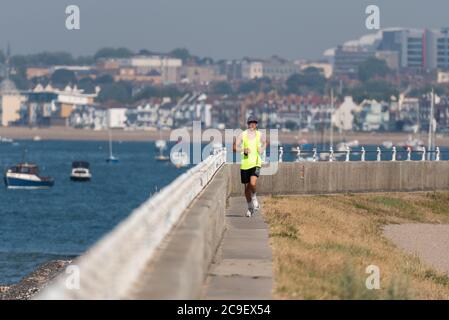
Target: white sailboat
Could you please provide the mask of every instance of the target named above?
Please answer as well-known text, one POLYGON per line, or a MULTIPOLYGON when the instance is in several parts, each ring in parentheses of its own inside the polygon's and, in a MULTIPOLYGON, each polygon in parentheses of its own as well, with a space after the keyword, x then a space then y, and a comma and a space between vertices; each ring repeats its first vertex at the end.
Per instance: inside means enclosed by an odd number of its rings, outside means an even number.
POLYGON ((109 128, 108 132, 109 138, 109 156, 106 160, 106 162, 111 163, 116 163, 120 160, 118 158, 113 155, 112 148, 112 140, 111 131, 109 128))
POLYGON ((165 140, 158 140, 155 142, 156 148, 160 149, 159 150, 159 154, 154 158, 158 161, 169 161, 170 159, 170 157, 166 156, 163 152, 166 148, 167 145, 165 140))
POLYGON ((159 140, 156 140, 155 142, 155 146, 159 151, 159 156, 158 154, 155 158, 156 161, 169 161, 171 157, 164 155, 163 151, 167 148, 167 141, 163 140, 162 135, 161 129, 159 126, 159 140))

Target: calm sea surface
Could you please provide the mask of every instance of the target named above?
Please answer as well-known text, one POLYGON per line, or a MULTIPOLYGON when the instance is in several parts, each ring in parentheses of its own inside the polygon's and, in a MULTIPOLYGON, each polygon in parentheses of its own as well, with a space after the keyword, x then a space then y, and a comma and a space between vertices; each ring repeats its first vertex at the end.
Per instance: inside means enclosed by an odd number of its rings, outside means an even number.
POLYGON ((0 284, 10 284, 18 281, 41 264, 54 259, 75 257, 80 254, 132 212, 137 207, 154 193, 171 182, 186 169, 176 169, 170 162, 158 162, 153 159, 157 153, 153 142, 114 142, 114 153, 121 161, 116 164, 109 164, 105 162, 108 152, 108 142, 96 141, 20 141, 18 145, 0 144, 0 166, 3 171, 9 166, 21 162, 23 158, 24 149, 28 150, 24 159, 39 165, 41 175, 48 175, 55 178, 55 186, 48 190, 8 190, 4 187, 0 187, 0 284), (93 177, 91 182, 83 183, 70 181, 71 162, 76 160, 85 160, 90 162, 93 177))

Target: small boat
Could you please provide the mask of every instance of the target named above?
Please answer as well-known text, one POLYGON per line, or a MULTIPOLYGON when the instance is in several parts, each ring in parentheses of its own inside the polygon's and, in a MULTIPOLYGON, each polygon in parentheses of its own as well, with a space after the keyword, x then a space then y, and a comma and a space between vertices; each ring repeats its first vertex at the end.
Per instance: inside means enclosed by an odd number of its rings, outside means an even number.
POLYGON ((43 139, 39 136, 34 136, 33 139, 33 141, 40 141, 43 139))
POLYGON ((170 159, 171 158, 163 154, 163 151, 166 149, 167 145, 166 141, 164 140, 157 140, 155 143, 156 148, 159 149, 159 156, 158 154, 155 158, 156 161, 169 161, 170 159))
POLYGON ((155 147, 158 149, 165 149, 167 145, 166 141, 164 140, 157 140, 155 143, 155 147))
POLYGON ((72 169, 71 173, 70 178, 73 181, 90 181, 91 179, 90 166, 88 162, 84 161, 74 161, 72 164, 72 169))
POLYGON ((188 154, 185 152, 184 152, 178 151, 180 152, 175 152, 171 153, 170 158, 171 162, 178 168, 185 167, 189 165, 190 161, 188 154))
POLYGON ((171 158, 162 154, 161 154, 155 157, 156 162, 157 161, 166 162, 164 161, 169 161, 170 159, 171 158))
POLYGON ((54 185, 54 179, 50 177, 43 177, 39 175, 38 165, 26 163, 22 163, 9 168, 6 172, 4 178, 5 186, 9 189, 48 189, 54 185))
POLYGON ((0 137, 0 143, 6 143, 13 144, 14 142, 14 140, 10 138, 4 137, 0 137))
POLYGON ((119 161, 119 159, 112 155, 110 155, 106 160, 106 162, 111 163, 118 163, 119 161))

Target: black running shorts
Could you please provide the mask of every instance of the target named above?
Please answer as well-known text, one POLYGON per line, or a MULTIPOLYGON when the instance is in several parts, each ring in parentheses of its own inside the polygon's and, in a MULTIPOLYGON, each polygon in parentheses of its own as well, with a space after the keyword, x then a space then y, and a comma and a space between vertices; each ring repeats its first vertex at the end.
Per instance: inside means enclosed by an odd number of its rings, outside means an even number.
POLYGON ((250 177, 253 176, 259 177, 260 173, 260 167, 255 167, 245 170, 240 169, 241 177, 241 182, 244 184, 246 184, 250 182, 250 177))

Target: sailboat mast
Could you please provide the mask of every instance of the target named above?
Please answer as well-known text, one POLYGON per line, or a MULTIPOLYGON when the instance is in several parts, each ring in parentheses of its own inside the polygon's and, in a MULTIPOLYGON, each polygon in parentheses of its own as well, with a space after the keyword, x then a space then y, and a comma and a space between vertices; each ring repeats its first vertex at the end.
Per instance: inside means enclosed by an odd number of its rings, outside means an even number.
POLYGON ((109 136, 109 148, 110 158, 112 158, 112 141, 111 132, 109 128, 108 132, 109 136))
POLYGON ((428 142, 428 152, 429 150, 428 156, 428 160, 431 160, 431 154, 430 152, 432 148, 432 136, 434 117, 434 89, 432 89, 431 94, 431 105, 429 117, 429 123, 428 142))
POLYGON ((334 148, 333 147, 333 121, 334 105, 334 92, 332 87, 331 89, 331 107, 330 124, 330 147, 334 148))

